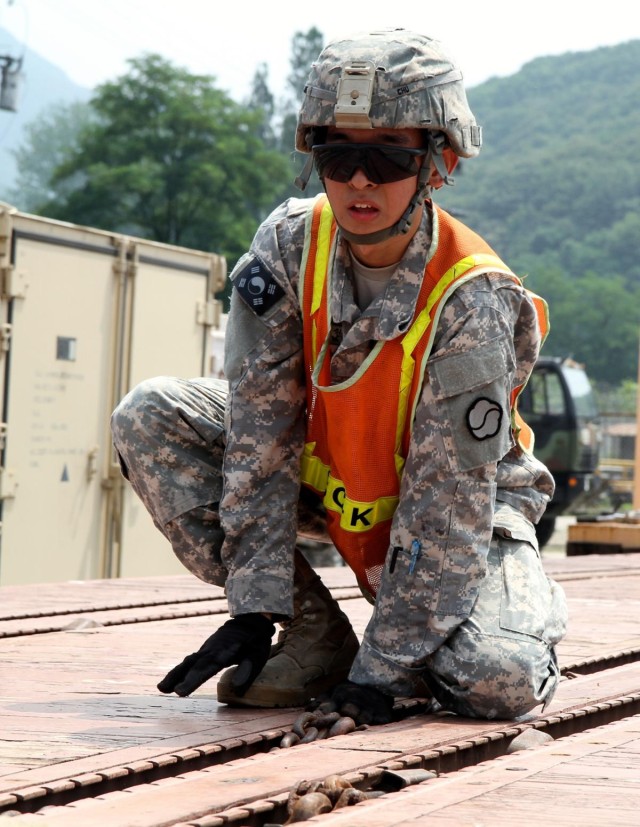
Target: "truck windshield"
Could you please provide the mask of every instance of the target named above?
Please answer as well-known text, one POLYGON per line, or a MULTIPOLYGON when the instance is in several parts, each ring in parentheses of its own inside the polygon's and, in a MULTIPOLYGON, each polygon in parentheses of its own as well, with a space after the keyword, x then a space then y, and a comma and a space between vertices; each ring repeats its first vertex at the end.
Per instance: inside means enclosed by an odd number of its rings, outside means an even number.
POLYGON ((572 400, 575 416, 581 419, 594 420, 597 416, 595 399, 591 386, 584 369, 566 364, 537 364, 519 400, 519 408, 522 413, 526 413, 525 419, 532 425, 542 418, 567 416, 570 411, 568 399, 572 400))
POLYGON ((586 418, 595 418, 597 415, 595 400, 590 383, 585 373, 582 369, 564 365, 562 368, 564 376, 569 387, 570 396, 572 397, 577 415, 586 418))
POLYGON ((558 373, 548 369, 538 369, 533 373, 520 398, 519 407, 521 412, 526 412, 535 418, 550 415, 561 416, 566 413, 566 402, 560 377, 558 373))

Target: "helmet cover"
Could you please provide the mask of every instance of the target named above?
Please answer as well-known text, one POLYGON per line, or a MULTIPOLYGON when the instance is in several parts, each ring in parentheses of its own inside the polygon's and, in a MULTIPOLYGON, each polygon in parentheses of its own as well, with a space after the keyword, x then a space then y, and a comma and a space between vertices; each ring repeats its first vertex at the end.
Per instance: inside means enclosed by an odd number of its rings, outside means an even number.
POLYGON ((419 128, 444 133, 450 146, 458 156, 469 158, 477 156, 482 144, 481 128, 477 124, 468 104, 460 70, 439 41, 420 34, 402 29, 388 29, 336 39, 327 45, 312 66, 305 86, 303 103, 299 112, 296 135, 296 150, 307 153, 311 151, 314 128, 332 126, 347 128, 419 128))

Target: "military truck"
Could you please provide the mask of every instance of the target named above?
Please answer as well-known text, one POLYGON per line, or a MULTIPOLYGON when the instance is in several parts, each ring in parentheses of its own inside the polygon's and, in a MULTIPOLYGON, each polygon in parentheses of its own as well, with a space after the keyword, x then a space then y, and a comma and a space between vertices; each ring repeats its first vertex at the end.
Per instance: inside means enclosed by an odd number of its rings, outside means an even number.
POLYGON ((535 433, 534 454, 552 471, 556 484, 555 494, 536 530, 540 546, 544 546, 552 536, 558 515, 565 513, 593 488, 599 459, 600 429, 597 409, 592 387, 584 367, 570 358, 540 357, 529 380, 519 399, 519 411, 535 433))

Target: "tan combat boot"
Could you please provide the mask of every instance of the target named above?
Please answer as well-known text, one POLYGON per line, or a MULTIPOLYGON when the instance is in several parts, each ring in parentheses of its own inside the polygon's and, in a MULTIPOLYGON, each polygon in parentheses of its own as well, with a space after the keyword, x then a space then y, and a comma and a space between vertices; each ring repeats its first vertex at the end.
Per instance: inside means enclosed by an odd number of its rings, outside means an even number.
POLYGON ((359 647, 359 643, 348 619, 319 577, 300 552, 296 550, 296 564, 294 580, 294 618, 284 623, 276 643, 272 646, 271 655, 264 668, 243 697, 236 696, 230 681, 236 667, 226 670, 217 683, 217 697, 219 702, 231 705, 269 708, 276 707, 303 706, 312 698, 331 689, 336 684, 347 679, 351 665, 359 647))

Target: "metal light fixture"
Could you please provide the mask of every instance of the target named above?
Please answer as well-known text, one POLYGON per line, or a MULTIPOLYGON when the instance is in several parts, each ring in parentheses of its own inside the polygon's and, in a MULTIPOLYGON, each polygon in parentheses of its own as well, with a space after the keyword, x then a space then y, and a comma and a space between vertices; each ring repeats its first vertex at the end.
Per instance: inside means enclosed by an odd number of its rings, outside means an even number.
POLYGON ((14 58, 10 56, 0 55, 0 110, 17 112, 19 94, 24 78, 24 74, 21 70, 22 66, 22 58, 14 58))

